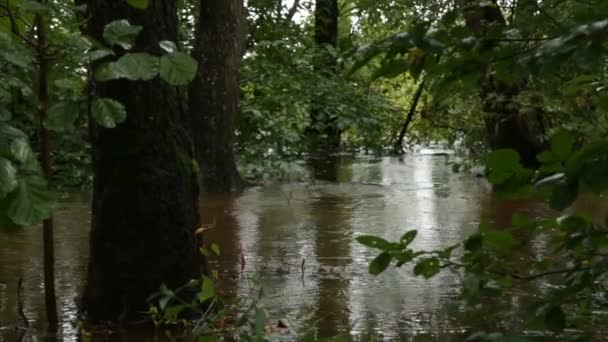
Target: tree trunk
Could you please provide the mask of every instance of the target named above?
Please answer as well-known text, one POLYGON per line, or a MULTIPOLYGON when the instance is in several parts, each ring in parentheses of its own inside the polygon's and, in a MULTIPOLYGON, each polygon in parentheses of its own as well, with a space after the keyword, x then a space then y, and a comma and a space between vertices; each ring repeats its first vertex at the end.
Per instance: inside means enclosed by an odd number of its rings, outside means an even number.
POLYGON ((416 91, 412 100, 411 106, 408 112, 406 119, 403 124, 399 136, 394 145, 393 152, 396 154, 400 154, 404 153, 403 148, 403 144, 405 136, 410 124, 413 120, 418 104, 424 89, 425 80, 422 80, 418 86, 416 91))
POLYGON ((235 123, 238 113, 239 89, 238 76, 244 37, 243 32, 244 17, 242 0, 201 0, 197 34, 195 44, 194 57, 199 63, 198 72, 190 87, 189 96, 190 113, 193 126, 196 157, 202 172, 203 189, 207 192, 220 192, 239 191, 243 186, 243 182, 236 167, 234 148, 235 134, 235 123))
MULTIPOLYGON (((126 121, 112 129, 96 127, 92 130, 94 150, 94 183, 88 276, 82 303, 87 318, 92 322, 133 319, 147 309, 146 298, 157 291, 162 284, 175 288, 198 276, 201 266, 194 232, 199 223, 197 182, 192 164, 192 145, 184 123, 185 115, 180 110, 180 99, 175 88, 157 78, 150 81, 133 81, 121 80, 95 84, 96 96, 116 99, 126 107, 128 114, 126 121)), ((104 26, 113 20, 126 19, 132 24, 144 26, 133 50, 160 55, 159 42, 163 40, 177 41, 177 21, 176 0, 150 0, 148 10, 131 9, 125 1, 105 0, 88 0, 89 19, 87 33, 101 42, 104 26)))
MULTIPOLYGON (((480 95, 485 116, 485 122, 490 148, 493 150, 509 148, 518 152, 524 165, 530 167, 539 166, 535 156, 542 150, 542 142, 534 130, 530 118, 520 112, 520 107, 515 100, 526 85, 526 80, 524 79, 508 84, 492 76, 489 64, 479 65, 480 75, 480 95)), ((507 25, 502 13, 495 1, 491 4, 479 5, 477 1, 471 0, 461 0, 460 3, 467 27, 479 38, 484 38, 489 24, 507 25)), ((488 50, 494 48, 494 44, 490 42, 482 42, 481 50, 488 50)))
MULTIPOLYGON (((45 18, 40 14, 36 14, 35 20, 37 39, 38 85, 38 94, 39 106, 38 111, 39 121, 40 161, 47 183, 50 187, 50 181, 52 177, 51 150, 49 132, 44 123, 47 119, 49 106, 48 79, 49 69, 49 59, 47 50, 48 46, 47 37, 47 26, 45 18)), ((57 329, 58 320, 55 287, 55 278, 54 273, 55 265, 53 217, 43 220, 44 280, 45 303, 46 309, 47 321, 51 330, 57 329)))
MULTIPOLYGON (((318 72, 325 77, 332 78, 336 76, 338 65, 335 55, 328 50, 328 48, 337 49, 338 41, 338 24, 339 12, 337 0, 316 0, 316 4, 314 13, 315 17, 315 25, 314 38, 318 48, 319 54, 319 59, 315 63, 315 67, 318 72)), ((311 106, 311 122, 310 126, 307 130, 307 135, 310 145, 311 152, 323 155, 335 152, 339 149, 341 132, 337 126, 337 117, 333 113, 332 109, 318 99, 313 99, 311 106)))

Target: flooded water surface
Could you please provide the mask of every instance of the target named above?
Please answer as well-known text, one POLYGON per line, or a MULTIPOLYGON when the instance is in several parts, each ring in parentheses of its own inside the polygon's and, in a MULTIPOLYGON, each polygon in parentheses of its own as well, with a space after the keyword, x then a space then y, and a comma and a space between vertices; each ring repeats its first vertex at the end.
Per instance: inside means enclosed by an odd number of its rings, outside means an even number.
MULTIPOLYGON (((539 206, 527 203, 502 203, 492 198, 485 181, 470 174, 453 174, 448 163, 451 156, 417 154, 401 158, 346 158, 339 161, 335 181, 294 182, 254 187, 237 196, 208 196, 202 201, 201 210, 204 223, 212 227, 206 234, 206 240, 220 245, 221 256, 211 260, 211 267, 219 273, 221 290, 227 298, 251 296, 252 286, 263 291, 261 304, 275 320, 281 319, 294 330, 313 328, 320 337, 343 335, 355 340, 462 341, 462 332, 474 323, 475 318, 468 317, 456 298, 458 294, 458 277, 446 270, 430 281, 414 277, 411 268, 392 269, 377 277, 367 274, 367 266, 376 253, 355 242, 356 235, 371 234, 395 240, 408 230, 419 229, 418 237, 414 243, 416 248, 431 250, 449 246, 466 238, 486 216, 500 225, 510 221, 511 215, 520 209, 539 214, 539 206)), ((13 328, 17 322, 17 280, 23 276, 25 312, 32 325, 28 341, 43 341, 44 304, 42 276, 42 236, 40 229, 32 228, 0 236, 0 341, 14 341, 18 337, 13 328)), ((56 215, 57 291, 62 326, 59 340, 76 340, 77 330, 73 324, 76 314, 76 299, 82 287, 87 264, 90 212, 87 198, 71 198, 56 215)), ((152 340, 142 337, 137 339, 116 337, 117 341, 152 340)), ((532 253, 542 253, 543 246, 539 245, 532 253)), ((519 319, 515 313, 511 319, 519 319)))

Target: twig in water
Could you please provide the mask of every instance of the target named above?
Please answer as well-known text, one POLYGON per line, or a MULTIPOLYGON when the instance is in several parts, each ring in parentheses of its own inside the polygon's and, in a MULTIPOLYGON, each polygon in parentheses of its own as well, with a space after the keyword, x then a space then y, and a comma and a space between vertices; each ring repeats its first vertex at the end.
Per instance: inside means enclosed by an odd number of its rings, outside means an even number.
POLYGON ((23 285, 23 277, 21 276, 18 281, 17 292, 17 307, 18 313, 20 320, 19 329, 23 330, 27 330, 29 326, 29 322, 26 315, 25 314, 24 310, 23 285))

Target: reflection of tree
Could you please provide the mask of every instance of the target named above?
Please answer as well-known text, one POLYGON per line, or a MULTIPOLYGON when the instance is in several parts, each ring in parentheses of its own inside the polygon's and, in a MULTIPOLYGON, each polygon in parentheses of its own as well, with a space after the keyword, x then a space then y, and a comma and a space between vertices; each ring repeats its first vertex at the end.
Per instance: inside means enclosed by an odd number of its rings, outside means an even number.
POLYGON ((202 202, 201 211, 201 219, 203 227, 210 228, 205 232, 204 239, 204 243, 207 247, 216 244, 220 247, 220 256, 211 255, 210 270, 217 270, 220 277, 218 287, 223 295, 231 298, 235 295, 238 284, 237 281, 241 266, 241 247, 239 239, 239 228, 237 220, 235 216, 235 199, 233 195, 229 194, 206 194, 202 202))
POLYGON ((318 333, 320 337, 331 337, 348 331, 349 319, 348 291, 349 283, 348 276, 345 272, 346 267, 351 264, 350 247, 352 236, 352 231, 349 223, 351 203, 348 198, 322 195, 312 203, 313 222, 316 227, 315 245, 317 262, 319 266, 318 274, 319 278, 316 318, 318 322, 318 333))

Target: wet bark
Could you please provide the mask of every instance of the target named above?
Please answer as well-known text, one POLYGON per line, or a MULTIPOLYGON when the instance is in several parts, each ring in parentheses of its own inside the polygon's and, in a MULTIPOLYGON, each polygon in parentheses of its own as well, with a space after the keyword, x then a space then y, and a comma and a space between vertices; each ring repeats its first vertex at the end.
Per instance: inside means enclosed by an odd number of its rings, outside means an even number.
MULTIPOLYGON (((49 64, 47 34, 47 24, 45 19, 41 14, 35 15, 36 36, 37 34, 36 46, 38 69, 38 95, 39 105, 38 109, 39 123, 39 128, 38 132, 40 144, 40 154, 39 158, 45 178, 49 186, 52 175, 51 149, 49 132, 44 123, 47 119, 49 106, 48 77, 49 69, 49 64)), ((45 302, 47 321, 51 330, 55 330, 58 324, 58 320, 55 287, 55 278, 54 274, 55 266, 54 240, 53 235, 53 217, 43 220, 43 244, 44 266, 44 284, 45 302)))
MULTIPOLYGON (((481 74, 479 95, 482 101, 482 106, 485 116, 485 125, 491 150, 504 149, 513 149, 519 153, 523 164, 529 167, 538 167, 536 156, 542 149, 541 137, 536 133, 532 121, 538 121, 540 117, 530 118, 521 111, 521 107, 517 102, 516 97, 526 88, 526 80, 522 79, 509 83, 493 78, 490 65, 482 64, 478 66, 481 74)), ((495 2, 491 4, 479 5, 477 1, 467 0, 461 0, 460 3, 467 27, 479 38, 483 39, 490 24, 506 25, 505 19, 500 9, 495 2)), ((482 41, 480 49, 484 51, 494 48, 494 42, 482 41)))
MULTIPOLYGON (((201 266, 194 232, 199 223, 198 204, 198 188, 192 163, 192 144, 185 126, 185 114, 180 110, 179 95, 175 88, 157 78, 150 81, 134 81, 120 80, 95 84, 95 95, 120 101, 126 108, 128 115, 125 122, 112 129, 107 129, 93 125, 91 138, 94 146, 94 180, 90 253, 87 282, 81 304, 87 319, 92 322, 135 319, 147 308, 146 298, 157 291, 162 284, 175 288, 198 276, 201 266)), ((89 20, 85 31, 100 42, 104 26, 113 20, 126 19, 132 24, 144 26, 133 51, 144 51, 160 56, 159 42, 163 40, 177 41, 177 21, 176 0, 150 0, 148 10, 131 9, 124 1, 102 0, 87 0, 89 20)))
POLYGON ((394 145, 393 152, 396 154, 403 154, 403 145, 404 139, 410 124, 413 120, 420 99, 424 89, 425 81, 426 80, 422 80, 419 85, 415 93, 409 110, 405 120, 402 126, 399 136, 396 141, 394 145))
MULTIPOLYGON (((315 64, 316 70, 323 76, 329 78, 335 77, 338 70, 338 64, 335 55, 331 53, 328 49, 337 49, 338 41, 338 29, 339 9, 337 0, 317 0, 314 13, 315 20, 314 35, 314 39, 319 51, 319 57, 315 64)), ((341 132, 337 125, 337 118, 333 113, 332 108, 328 108, 321 99, 313 99, 311 106, 311 122, 307 132, 307 136, 310 146, 309 150, 316 154, 325 155, 337 152, 340 147, 340 140, 341 132)))
POLYGON ((202 172, 203 190, 207 192, 227 192, 240 190, 244 185, 236 166, 234 149, 235 135, 235 124, 238 113, 239 89, 238 76, 244 37, 244 12, 242 0, 201 0, 200 11, 193 57, 199 62, 198 72, 189 89, 189 102, 197 160, 202 172))

